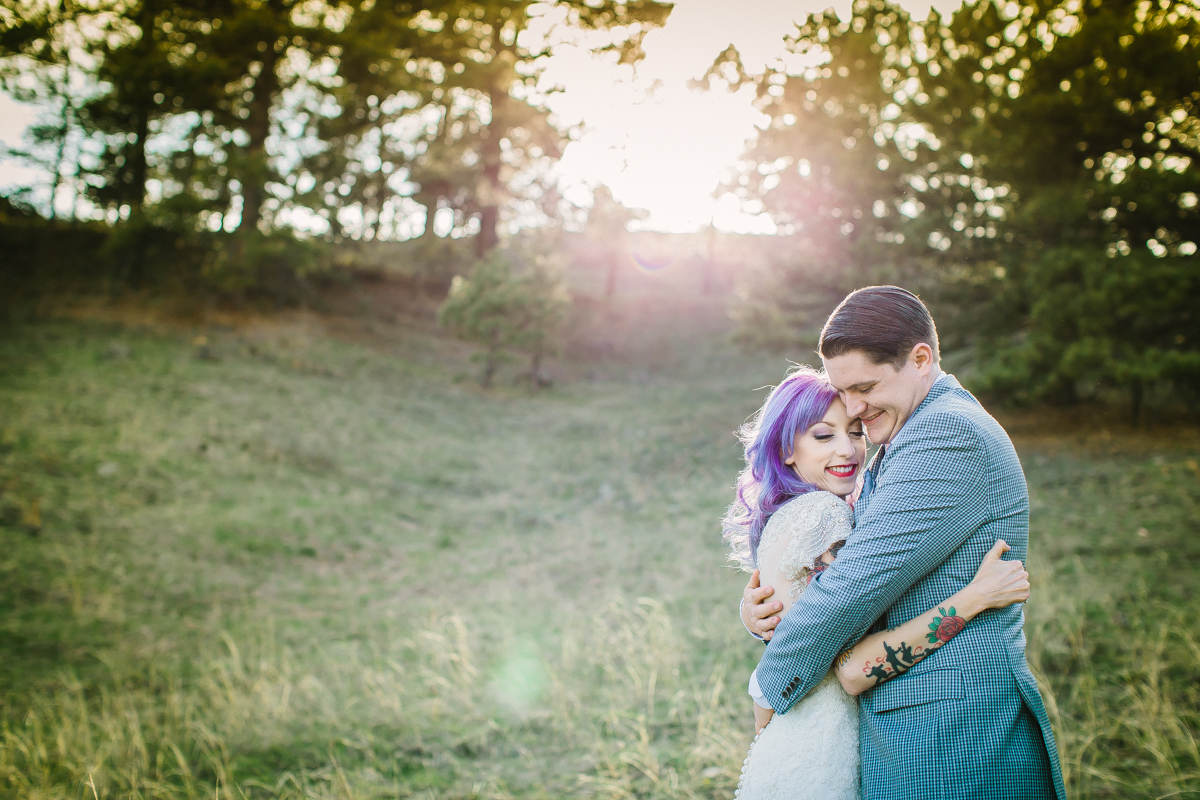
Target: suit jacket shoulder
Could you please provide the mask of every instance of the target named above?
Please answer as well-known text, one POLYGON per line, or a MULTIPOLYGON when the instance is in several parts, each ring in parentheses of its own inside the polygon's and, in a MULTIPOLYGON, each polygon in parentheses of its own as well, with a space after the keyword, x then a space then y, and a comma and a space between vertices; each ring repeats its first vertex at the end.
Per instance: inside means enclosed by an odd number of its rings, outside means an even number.
POLYGON ((953 376, 948 376, 935 386, 906 423, 886 451, 883 467, 894 457, 903 461, 903 454, 949 447, 954 450, 975 450, 985 454, 998 444, 1011 445, 1005 432, 999 424, 968 391, 963 388, 953 376))

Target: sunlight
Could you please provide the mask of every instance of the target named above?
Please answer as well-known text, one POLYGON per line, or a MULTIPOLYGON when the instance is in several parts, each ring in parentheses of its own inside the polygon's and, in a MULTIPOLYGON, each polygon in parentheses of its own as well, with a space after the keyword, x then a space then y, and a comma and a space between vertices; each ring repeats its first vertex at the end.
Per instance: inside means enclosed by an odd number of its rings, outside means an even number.
MULTIPOLYGON (((663 28, 646 35, 646 57, 635 69, 602 64, 578 44, 557 46, 545 70, 544 83, 565 90, 548 97, 547 103, 563 123, 582 127, 582 134, 568 146, 559 167, 565 195, 581 205, 590 205, 591 186, 606 184, 620 203, 649 212, 645 220, 631 224, 631 228, 671 232, 694 231, 710 225, 727 232, 770 234, 777 228, 767 215, 742 207, 732 194, 715 196, 723 176, 735 166, 765 117, 753 107, 754 94, 749 86, 735 92, 691 90, 686 83, 703 75, 715 58, 731 44, 738 49, 747 70, 756 73, 782 53, 784 37, 793 30, 795 21, 830 7, 842 18, 848 17, 851 0, 744 0, 733 15, 723 0, 680 0, 663 28)), ((925 18, 933 9, 946 14, 962 4, 953 0, 902 3, 914 17, 925 18)), ((808 64, 789 64, 790 69, 801 69, 808 64)))

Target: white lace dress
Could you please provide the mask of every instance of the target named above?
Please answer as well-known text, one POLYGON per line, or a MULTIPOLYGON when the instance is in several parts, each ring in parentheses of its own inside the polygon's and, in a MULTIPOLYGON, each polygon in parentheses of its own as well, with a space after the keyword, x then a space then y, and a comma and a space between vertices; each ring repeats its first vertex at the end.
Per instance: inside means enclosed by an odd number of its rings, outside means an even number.
MULTIPOLYGON (((856 800, 860 798, 858 722, 857 699, 846 693, 832 671, 820 684, 783 715, 776 713, 763 731, 754 740, 744 764, 736 798, 744 800, 856 800)), ((775 512, 764 529, 757 554, 763 585, 772 585, 785 605, 784 613, 803 592, 809 567, 835 543, 847 539, 852 527, 852 511, 842 500, 827 492, 816 492, 796 497, 775 512)))

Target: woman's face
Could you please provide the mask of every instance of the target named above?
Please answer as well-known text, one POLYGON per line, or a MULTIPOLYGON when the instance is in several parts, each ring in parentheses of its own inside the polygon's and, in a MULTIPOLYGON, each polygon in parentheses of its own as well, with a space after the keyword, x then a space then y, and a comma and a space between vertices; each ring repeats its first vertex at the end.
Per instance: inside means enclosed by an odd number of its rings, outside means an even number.
POLYGON ((796 435, 792 452, 785 460, 802 480, 841 497, 847 496, 854 490, 857 478, 866 458, 866 441, 860 420, 848 416, 841 400, 835 399, 822 419, 807 430, 796 435))

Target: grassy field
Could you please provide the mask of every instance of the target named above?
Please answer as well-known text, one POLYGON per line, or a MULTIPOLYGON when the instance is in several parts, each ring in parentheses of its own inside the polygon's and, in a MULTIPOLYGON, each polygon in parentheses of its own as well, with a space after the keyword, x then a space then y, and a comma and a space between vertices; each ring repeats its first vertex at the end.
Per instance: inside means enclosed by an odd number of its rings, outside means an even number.
MULTIPOLYGON (((782 357, 743 355, 724 344, 720 308, 693 308, 689 323, 632 302, 623 309, 586 308, 554 389, 536 394, 511 385, 484 394, 471 383, 469 352, 416 323, 296 317, 201 329, 77 321, 25 323, 0 335, 0 796, 34 798, 731 797, 751 727, 744 685, 758 652, 736 620, 742 576, 725 565, 717 526, 740 455, 731 434, 787 367, 782 357)), ((1137 430, 1030 414, 1009 420, 1034 496, 1028 650, 1052 712, 1073 797, 1200 797, 1200 468, 1197 430, 1137 430)))

